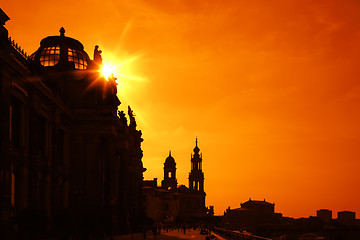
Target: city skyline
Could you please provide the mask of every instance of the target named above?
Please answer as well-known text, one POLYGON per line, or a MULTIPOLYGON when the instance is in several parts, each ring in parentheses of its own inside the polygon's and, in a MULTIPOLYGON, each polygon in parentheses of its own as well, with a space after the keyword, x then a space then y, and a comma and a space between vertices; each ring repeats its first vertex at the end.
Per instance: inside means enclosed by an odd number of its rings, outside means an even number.
POLYGON ((125 110, 129 104, 137 117, 138 126, 143 132, 143 161, 145 169, 144 178, 149 179, 162 175, 162 165, 170 149, 177 164, 178 182, 187 183, 188 164, 196 135, 199 140, 199 147, 203 153, 203 167, 205 174, 206 205, 215 205, 215 214, 222 214, 227 207, 236 208, 246 199, 268 199, 276 204, 275 210, 291 217, 305 217, 314 215, 319 208, 331 209, 335 212, 346 210, 360 212, 359 197, 357 193, 360 150, 358 149, 360 132, 358 108, 360 101, 359 74, 357 65, 360 59, 359 4, 355 1, 331 1, 320 3, 309 1, 294 3, 279 1, 273 3, 228 1, 217 3, 202 1, 149 2, 145 1, 91 1, 84 5, 78 2, 65 1, 56 5, 50 1, 20 1, 16 3, 4 2, 1 7, 11 19, 5 25, 11 37, 30 55, 38 48, 41 38, 57 34, 60 27, 66 28, 66 35, 80 40, 90 54, 94 46, 99 44, 105 64, 121 65, 114 73, 118 80, 118 96, 121 102, 120 109, 125 110))

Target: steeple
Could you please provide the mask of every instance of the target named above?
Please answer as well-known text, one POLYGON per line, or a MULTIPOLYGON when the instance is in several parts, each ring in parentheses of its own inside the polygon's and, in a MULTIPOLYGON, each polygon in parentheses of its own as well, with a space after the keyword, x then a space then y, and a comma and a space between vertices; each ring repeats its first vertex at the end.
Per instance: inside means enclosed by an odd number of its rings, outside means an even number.
POLYGON ((198 190, 196 191, 204 192, 204 174, 202 171, 202 155, 203 154, 199 155, 200 150, 198 146, 198 140, 196 136, 196 139, 194 151, 194 154, 192 154, 191 159, 191 171, 189 175, 189 189, 198 190))
POLYGON ((198 140, 196 136, 196 145, 194 149, 194 155, 199 153, 200 149, 198 147, 198 140))

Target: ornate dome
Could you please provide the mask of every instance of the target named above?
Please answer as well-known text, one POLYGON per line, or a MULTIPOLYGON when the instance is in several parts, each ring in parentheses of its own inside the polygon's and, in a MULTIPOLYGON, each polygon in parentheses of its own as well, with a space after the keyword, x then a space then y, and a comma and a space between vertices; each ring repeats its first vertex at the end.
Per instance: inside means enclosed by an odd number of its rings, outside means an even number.
POLYGON ((170 150, 169 155, 166 159, 164 165, 167 166, 175 166, 176 164, 174 159, 171 155, 171 151, 170 150))
POLYGON ((34 70, 38 72, 47 71, 85 70, 88 69, 91 61, 88 55, 84 50, 83 45, 79 41, 72 38, 67 37, 66 38, 64 34, 65 32, 64 28, 60 28, 60 36, 50 36, 45 38, 41 41, 39 49, 35 52, 29 57, 30 65, 30 69, 34 70))

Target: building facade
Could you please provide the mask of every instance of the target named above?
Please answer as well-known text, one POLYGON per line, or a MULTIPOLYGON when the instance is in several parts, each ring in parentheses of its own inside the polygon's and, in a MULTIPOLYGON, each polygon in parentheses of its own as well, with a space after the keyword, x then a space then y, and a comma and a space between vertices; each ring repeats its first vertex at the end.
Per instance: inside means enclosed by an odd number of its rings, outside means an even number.
POLYGON ((5 23, 9 19, 4 12, 0 11, 1 24, 0 29, 0 135, 1 139, 0 152, 0 203, 2 234, 6 235, 15 229, 19 235, 39 234, 43 231, 77 235, 111 234, 130 231, 140 227, 143 214, 141 193, 144 168, 142 164, 141 131, 136 129, 135 116, 129 106, 128 115, 117 110, 120 102, 117 96, 116 78, 105 79, 100 72, 102 64, 101 51, 95 46, 93 61, 91 60, 80 42, 65 35, 65 30, 61 28, 59 36, 52 36, 44 38, 36 52, 28 56, 9 38, 5 23))

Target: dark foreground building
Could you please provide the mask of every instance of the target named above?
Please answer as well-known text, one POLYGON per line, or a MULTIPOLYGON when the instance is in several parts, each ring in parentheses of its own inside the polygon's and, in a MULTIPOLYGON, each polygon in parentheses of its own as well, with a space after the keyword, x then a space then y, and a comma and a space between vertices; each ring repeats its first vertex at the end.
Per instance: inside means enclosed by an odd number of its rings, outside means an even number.
POLYGON ((116 78, 112 77, 106 80, 99 71, 102 65, 101 52, 95 47, 93 60, 91 60, 80 42, 66 36, 63 27, 60 31, 60 35, 47 37, 41 41, 39 49, 29 57, 9 37, 4 24, 9 18, 0 8, 0 140, 0 220, 1 232, 0 239, 23 238, 38 238, 49 235, 66 236, 70 235, 74 238, 86 238, 91 235, 101 236, 132 231, 141 228, 143 216, 141 197, 143 173, 141 142, 141 131, 136 130, 136 122, 130 106, 128 112, 129 124, 124 112, 118 112, 119 100, 117 96, 116 78))

